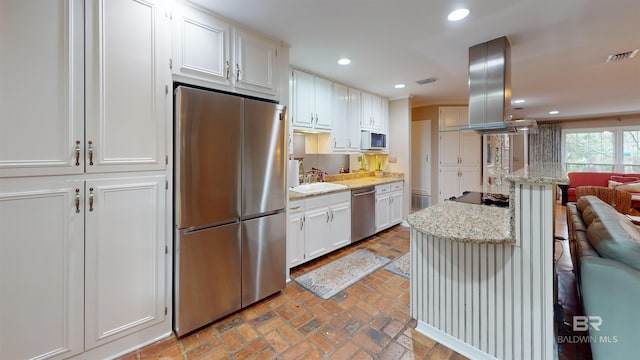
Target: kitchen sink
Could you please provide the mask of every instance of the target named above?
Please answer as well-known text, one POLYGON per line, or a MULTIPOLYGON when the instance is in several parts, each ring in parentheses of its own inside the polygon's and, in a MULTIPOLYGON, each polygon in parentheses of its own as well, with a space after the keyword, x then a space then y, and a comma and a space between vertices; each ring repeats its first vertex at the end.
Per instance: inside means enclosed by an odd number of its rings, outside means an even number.
POLYGON ((302 194, 312 194, 332 191, 339 190, 345 190, 349 188, 345 185, 325 182, 315 182, 317 183, 304 184, 296 186, 291 188, 291 190, 302 194))

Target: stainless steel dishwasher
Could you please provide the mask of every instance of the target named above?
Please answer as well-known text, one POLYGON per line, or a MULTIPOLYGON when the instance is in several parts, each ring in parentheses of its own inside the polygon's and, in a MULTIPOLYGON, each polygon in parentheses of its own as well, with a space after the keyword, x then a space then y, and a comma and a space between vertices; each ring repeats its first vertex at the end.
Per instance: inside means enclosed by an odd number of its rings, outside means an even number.
POLYGON ((363 239, 372 235, 375 233, 375 188, 371 187, 352 191, 351 196, 351 241, 352 243, 363 239))

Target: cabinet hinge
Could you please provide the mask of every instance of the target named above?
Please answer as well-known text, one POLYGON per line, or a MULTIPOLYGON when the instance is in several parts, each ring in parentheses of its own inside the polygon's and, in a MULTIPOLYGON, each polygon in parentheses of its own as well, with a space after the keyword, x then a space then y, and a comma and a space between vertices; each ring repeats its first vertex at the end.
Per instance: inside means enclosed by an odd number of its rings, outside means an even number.
POLYGON ((278 48, 275 48, 275 55, 277 58, 278 54, 278 48))
POLYGON ((169 246, 165 245, 165 254, 168 254, 168 247, 169 246))
POLYGON ((172 69, 172 58, 170 58, 169 61, 169 68, 172 69))
POLYGON ((168 165, 168 155, 165 155, 165 165, 168 165))
POLYGON ((164 315, 166 316, 168 313, 168 309, 166 306, 164 309, 164 315))
POLYGON ((168 85, 165 85, 165 95, 168 95, 168 85))
POLYGON ((168 190, 168 180, 165 180, 165 189, 168 190))

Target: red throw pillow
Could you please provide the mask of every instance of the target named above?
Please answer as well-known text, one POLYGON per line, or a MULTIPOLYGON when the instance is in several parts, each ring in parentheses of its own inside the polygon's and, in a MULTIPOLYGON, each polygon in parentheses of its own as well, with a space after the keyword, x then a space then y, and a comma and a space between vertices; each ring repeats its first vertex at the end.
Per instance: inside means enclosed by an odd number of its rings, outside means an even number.
POLYGON ((615 181, 621 183, 626 183, 640 180, 639 178, 635 177, 617 176, 611 176, 610 180, 615 181))

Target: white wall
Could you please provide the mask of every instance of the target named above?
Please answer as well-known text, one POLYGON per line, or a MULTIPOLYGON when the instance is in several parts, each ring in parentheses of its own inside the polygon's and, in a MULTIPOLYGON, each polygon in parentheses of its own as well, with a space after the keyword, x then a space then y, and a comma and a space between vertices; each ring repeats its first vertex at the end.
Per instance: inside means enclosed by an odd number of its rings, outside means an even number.
POLYGON ((410 133, 411 129, 411 102, 410 98, 403 98, 389 101, 389 122, 388 127, 389 157, 397 157, 397 163, 387 163, 385 170, 393 172, 400 172, 404 173, 404 178, 403 219, 406 219, 409 213, 411 205, 411 145, 410 141, 411 137, 410 133))

